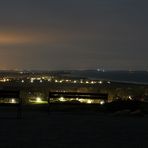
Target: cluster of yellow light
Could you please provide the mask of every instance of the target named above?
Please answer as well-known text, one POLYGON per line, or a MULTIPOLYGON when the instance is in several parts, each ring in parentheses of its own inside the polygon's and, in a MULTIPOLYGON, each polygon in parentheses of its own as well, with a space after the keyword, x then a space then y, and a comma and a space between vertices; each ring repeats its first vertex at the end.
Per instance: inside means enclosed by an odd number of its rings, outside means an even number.
POLYGON ((71 80, 65 79, 67 80, 61 79, 62 80, 55 79, 54 82, 57 83, 66 83, 64 82, 69 83, 73 83, 74 84, 79 83, 84 84, 82 83, 87 84, 97 84, 95 83, 101 84, 104 82, 102 81, 91 81, 85 80, 87 81, 82 80, 78 81, 80 80, 71 80))
POLYGON ((11 103, 14 104, 16 103, 16 100, 15 99, 11 99, 11 103))
POLYGON ((77 99, 79 102, 89 104, 94 103, 94 101, 90 99, 77 99))
POLYGON ((71 101, 75 100, 80 102, 81 103, 91 104, 96 103, 101 105, 105 104, 105 101, 103 100, 99 100, 87 99, 73 98, 67 99, 69 98, 60 97, 58 100, 62 102, 71 101))
POLYGON ((42 101, 40 97, 37 97, 36 99, 36 103, 37 101, 38 103, 42 101))
POLYGON ((51 78, 49 77, 34 77, 30 78, 27 79, 30 79, 31 84, 32 82, 33 84, 35 80, 39 81, 41 83, 44 81, 42 80, 46 80, 50 82, 51 80, 51 78))
POLYGON ((91 100, 87 100, 87 104, 90 104, 94 101, 91 100))
POLYGON ((5 104, 9 103, 12 104, 16 104, 17 102, 18 101, 14 98, 9 99, 7 98, 3 99, 5 98, 1 98, 0 101, 0 103, 7 103, 5 104))
POLYGON ((63 97, 60 97, 59 100, 60 101, 64 102, 65 101, 67 100, 63 97))
POLYGON ((7 78, 2 78, 1 80, 0 78, 0 82, 9 82, 11 80, 7 78))
POLYGON ((40 97, 36 97, 36 98, 32 100, 30 98, 29 102, 35 104, 47 104, 49 102, 45 101, 42 101, 44 100, 40 97))
MULTIPOLYGON (((63 79, 56 79, 50 76, 51 77, 47 76, 43 76, 45 77, 36 77, 26 78, 30 80, 30 83, 34 83, 35 80, 40 81, 38 82, 43 83, 45 81, 57 83, 65 83, 80 84, 87 84, 90 85, 88 84, 92 85, 97 84, 101 84, 99 85, 103 84, 103 81, 99 80, 101 81, 95 80, 82 80, 84 79, 77 80, 63 79)), ((4 82, 7 80, 3 79, 1 80, 0 81, 0 82, 4 82)), ((112 82, 108 81, 105 83, 109 84, 112 82)), ((24 80, 20 80, 22 81, 23 84, 24 82, 24 80)))

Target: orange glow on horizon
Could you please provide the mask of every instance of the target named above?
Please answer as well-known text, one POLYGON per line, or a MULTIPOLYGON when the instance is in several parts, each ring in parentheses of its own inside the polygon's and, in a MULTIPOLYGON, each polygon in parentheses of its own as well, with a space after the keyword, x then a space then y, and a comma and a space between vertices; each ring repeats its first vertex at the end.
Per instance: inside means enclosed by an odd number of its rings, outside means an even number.
POLYGON ((0 33, 0 44, 3 45, 19 44, 33 44, 31 43, 35 44, 46 43, 51 43, 56 42, 56 37, 48 34, 38 33, 14 33, 10 32, 12 33, 0 33))

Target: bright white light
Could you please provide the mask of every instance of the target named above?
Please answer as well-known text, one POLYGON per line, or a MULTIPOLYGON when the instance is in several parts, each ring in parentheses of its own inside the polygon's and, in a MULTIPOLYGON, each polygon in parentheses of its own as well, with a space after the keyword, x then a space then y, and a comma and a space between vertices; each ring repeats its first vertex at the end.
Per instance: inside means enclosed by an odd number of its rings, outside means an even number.
POLYGON ((132 100, 132 97, 131 96, 127 97, 131 100, 132 100))
POLYGON ((88 100, 87 103, 90 104, 93 102, 90 100, 88 100))
POLYGON ((79 98, 76 98, 77 101, 79 101, 79 98))
POLYGON ((61 101, 65 101, 64 97, 60 97, 59 100, 61 101))
POLYGON ((41 83, 44 81, 40 80, 40 84, 41 83))
POLYGON ((55 83, 59 82, 57 81, 59 80, 55 80, 55 83))
POLYGON ((112 82, 109 81, 106 83, 110 84, 112 82))
POLYGON ((23 83, 24 83, 24 80, 20 81, 23 83))
POLYGON ((41 102, 42 101, 40 97, 37 97, 36 100, 36 102, 41 102))
POLYGON ((76 79, 75 81, 74 79, 74 83, 77 83, 76 79))
POLYGON ((99 84, 102 84, 104 82, 100 81, 99 80, 99 84))
POLYGON ((105 101, 103 100, 101 101, 100 102, 101 105, 105 104, 105 101))
POLYGON ((11 103, 16 103, 16 101, 17 100, 13 99, 12 98, 11 103))

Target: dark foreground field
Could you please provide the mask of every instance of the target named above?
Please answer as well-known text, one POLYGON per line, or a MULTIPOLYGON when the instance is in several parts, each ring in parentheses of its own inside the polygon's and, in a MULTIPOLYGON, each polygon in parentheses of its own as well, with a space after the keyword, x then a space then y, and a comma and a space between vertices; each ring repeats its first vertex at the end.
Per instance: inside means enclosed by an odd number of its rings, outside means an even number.
POLYGON ((28 110, 24 109, 22 119, 16 119, 16 113, 11 111, 5 111, 1 108, 0 117, 0 148, 84 148, 144 148, 148 148, 148 116, 146 115, 142 117, 130 116, 114 116, 111 114, 106 113, 106 114, 101 113, 93 111, 89 112, 84 111, 76 112, 71 112, 66 111, 62 112, 56 112, 54 111, 49 114, 45 111, 41 111, 32 109, 33 110, 28 110))

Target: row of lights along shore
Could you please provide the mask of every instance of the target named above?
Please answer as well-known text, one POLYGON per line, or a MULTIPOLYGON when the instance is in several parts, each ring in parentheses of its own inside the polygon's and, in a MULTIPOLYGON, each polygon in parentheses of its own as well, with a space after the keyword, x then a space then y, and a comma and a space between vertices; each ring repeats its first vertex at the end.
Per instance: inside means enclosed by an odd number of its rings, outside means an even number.
MULTIPOLYGON (((101 84, 105 83, 109 84, 112 82, 108 81, 104 82, 100 80, 81 80, 83 79, 77 80, 63 79, 57 79, 49 78, 41 77, 37 77, 39 78, 34 78, 20 79, 18 80, 22 83, 24 83, 29 81, 31 83, 37 82, 41 83, 45 82, 60 83, 65 83, 80 84, 101 84)), ((4 83, 6 82, 10 82, 14 80, 6 78, 2 78, 1 80, 0 78, 0 82, 4 83)))
MULTIPOLYGON (((103 84, 104 82, 100 80, 98 81, 94 80, 90 81, 92 80, 73 80, 65 79, 67 80, 63 79, 59 80, 61 79, 49 79, 35 78, 30 78, 30 83, 35 83, 33 82, 37 81, 41 83, 43 83, 45 81, 56 83, 66 83, 81 84, 103 84)), ((105 83, 109 84, 112 82, 108 81, 105 83)), ((22 84, 23 83, 26 81, 22 80, 22 84)))

